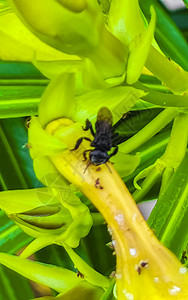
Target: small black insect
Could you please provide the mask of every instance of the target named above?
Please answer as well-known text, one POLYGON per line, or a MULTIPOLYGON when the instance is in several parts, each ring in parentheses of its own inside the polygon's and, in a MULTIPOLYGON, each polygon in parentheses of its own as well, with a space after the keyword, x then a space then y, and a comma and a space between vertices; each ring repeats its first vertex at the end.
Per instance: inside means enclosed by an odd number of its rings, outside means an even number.
POLYGON ((77 140, 75 147, 70 151, 77 150, 84 139, 91 142, 90 143, 91 147, 93 147, 96 149, 91 149, 83 151, 84 160, 87 160, 86 153, 89 152, 89 157, 90 163, 96 166, 98 166, 107 162, 113 156, 118 152, 118 146, 112 141, 118 136, 118 132, 114 133, 113 126, 112 127, 113 121, 112 114, 108 108, 106 107, 102 107, 98 112, 97 116, 97 120, 95 124, 95 131, 97 132, 94 132, 91 122, 87 119, 85 128, 82 129, 85 131, 90 130, 91 134, 93 135, 94 139, 92 142, 91 139, 87 137, 82 137, 77 140), (112 153, 108 154, 112 147, 116 147, 115 148, 112 153))

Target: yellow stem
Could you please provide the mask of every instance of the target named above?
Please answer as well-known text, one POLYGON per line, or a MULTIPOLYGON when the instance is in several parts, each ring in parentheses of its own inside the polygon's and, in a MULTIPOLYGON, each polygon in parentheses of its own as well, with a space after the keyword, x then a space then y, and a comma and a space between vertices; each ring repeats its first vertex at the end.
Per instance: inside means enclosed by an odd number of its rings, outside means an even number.
MULTIPOLYGON (((122 180, 111 163, 104 164, 98 167, 91 165, 87 166, 87 162, 83 162, 83 151, 88 149, 88 142, 84 140, 78 150, 74 151, 67 150, 60 154, 57 154, 50 157, 53 163, 63 176, 80 189, 93 203, 98 209, 107 221, 115 249, 117 261, 116 275, 117 291, 118 300, 149 300, 162 300, 177 299, 188 300, 188 288, 187 290, 188 276, 187 271, 173 254, 159 242, 144 220, 133 199, 122 180)), ((51 134, 60 139, 64 140, 70 149, 74 148, 75 140, 79 137, 80 131, 79 126, 75 127, 73 123, 70 128, 75 131, 71 138, 63 132, 61 135, 61 126, 70 126, 67 121, 62 119, 61 122, 57 120, 49 124, 46 129, 51 134), (58 130, 58 124, 60 124, 60 130, 58 130)))
POLYGON ((116 275, 118 300, 129 299, 169 299, 174 298, 174 294, 178 294, 175 299, 188 299, 188 291, 179 287, 188 282, 188 276, 177 258, 157 240, 154 234, 149 228, 144 220, 133 199, 122 180, 114 168, 111 163, 98 167, 91 165, 85 171, 87 163, 82 161, 81 156, 84 149, 80 147, 77 151, 66 151, 61 154, 51 157, 52 161, 60 172, 71 182, 80 188, 83 193, 89 198, 102 214, 108 223, 114 244, 117 258, 117 266, 116 275), (147 263, 146 267, 141 268, 139 264, 143 261, 147 263), (145 297, 140 297, 142 293, 145 297))

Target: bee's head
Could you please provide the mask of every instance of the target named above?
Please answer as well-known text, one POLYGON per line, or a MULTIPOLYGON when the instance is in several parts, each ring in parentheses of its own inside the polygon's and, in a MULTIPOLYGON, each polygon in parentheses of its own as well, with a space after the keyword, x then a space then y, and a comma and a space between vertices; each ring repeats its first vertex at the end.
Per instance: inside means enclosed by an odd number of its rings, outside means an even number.
POLYGON ((90 160, 92 164, 97 166, 105 163, 108 161, 109 157, 107 153, 108 152, 105 152, 100 150, 94 149, 96 150, 92 150, 89 155, 90 159, 90 160))

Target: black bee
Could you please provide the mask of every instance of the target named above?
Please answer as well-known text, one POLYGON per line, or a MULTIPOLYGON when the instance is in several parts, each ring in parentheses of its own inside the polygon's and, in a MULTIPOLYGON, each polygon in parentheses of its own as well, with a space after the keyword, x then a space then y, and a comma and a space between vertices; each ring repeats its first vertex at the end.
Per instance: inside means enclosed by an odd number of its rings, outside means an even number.
POLYGON ((71 151, 78 149, 80 145, 84 139, 91 142, 90 143, 91 147, 94 147, 94 149, 85 150, 83 153, 84 159, 85 161, 87 158, 85 153, 89 152, 89 157, 90 163, 96 166, 106 163, 108 160, 118 152, 118 146, 113 143, 114 138, 118 137, 118 133, 114 133, 113 130, 114 131, 112 126, 113 122, 112 114, 108 108, 106 107, 102 107, 98 112, 97 116, 97 120, 95 124, 95 128, 96 134, 94 131, 91 123, 87 118, 85 128, 82 129, 85 131, 90 130, 91 134, 93 135, 94 139, 92 142, 91 139, 87 137, 82 137, 77 140, 75 147, 71 151), (115 148, 111 154, 108 154, 112 147, 116 147, 115 148))

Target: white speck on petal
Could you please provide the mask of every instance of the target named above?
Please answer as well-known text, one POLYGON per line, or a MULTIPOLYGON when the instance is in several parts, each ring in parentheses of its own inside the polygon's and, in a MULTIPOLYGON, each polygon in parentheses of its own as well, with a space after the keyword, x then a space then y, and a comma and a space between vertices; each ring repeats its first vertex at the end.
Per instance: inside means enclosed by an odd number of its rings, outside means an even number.
POLYGON ((124 289, 123 292, 124 294, 126 299, 129 300, 134 300, 134 297, 131 293, 127 292, 128 291, 124 289))
POLYGON ((124 226, 125 225, 124 216, 123 214, 117 214, 115 217, 115 219, 117 222, 119 226, 124 226))
POLYGON ((122 278, 122 274, 118 273, 118 275, 117 273, 115 277, 117 278, 115 279, 121 279, 122 278))
POLYGON ((136 249, 134 248, 130 248, 129 251, 131 256, 136 256, 136 249))
POLYGON ((177 295, 178 291, 179 293, 181 289, 178 287, 177 286, 173 286, 171 290, 170 288, 169 291, 170 295, 177 295))
POLYGON ((133 216, 132 220, 134 221, 132 222, 135 222, 137 217, 137 213, 134 213, 133 216))
POLYGON ((155 277, 154 280, 155 283, 158 283, 159 282, 159 278, 157 277, 155 277))
POLYGON ((185 267, 180 267, 179 269, 179 273, 183 274, 187 273, 187 268, 185 267))

